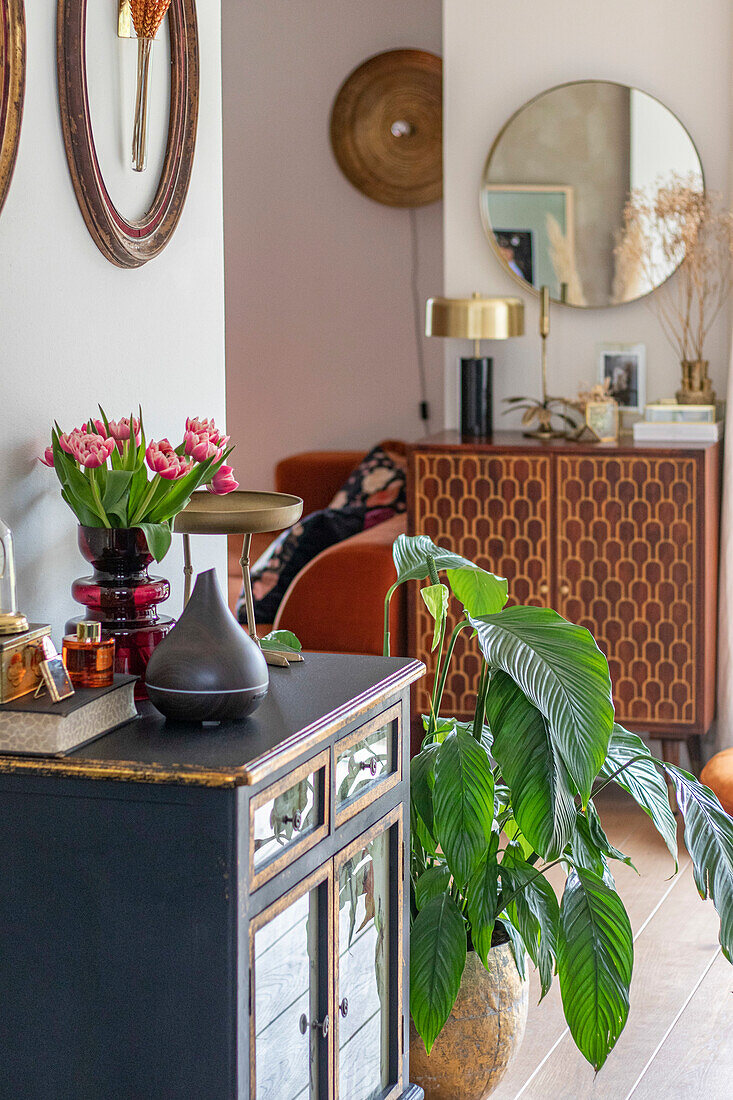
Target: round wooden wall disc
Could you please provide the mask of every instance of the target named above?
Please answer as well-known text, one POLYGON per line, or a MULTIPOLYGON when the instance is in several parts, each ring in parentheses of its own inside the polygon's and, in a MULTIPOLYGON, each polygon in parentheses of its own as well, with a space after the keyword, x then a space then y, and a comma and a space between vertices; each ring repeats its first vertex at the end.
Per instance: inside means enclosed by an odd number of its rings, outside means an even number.
POLYGON ((442 59, 423 50, 399 49, 375 55, 353 71, 339 90, 331 115, 331 143, 339 166, 351 183, 371 199, 390 206, 415 207, 439 200, 442 196, 442 59))

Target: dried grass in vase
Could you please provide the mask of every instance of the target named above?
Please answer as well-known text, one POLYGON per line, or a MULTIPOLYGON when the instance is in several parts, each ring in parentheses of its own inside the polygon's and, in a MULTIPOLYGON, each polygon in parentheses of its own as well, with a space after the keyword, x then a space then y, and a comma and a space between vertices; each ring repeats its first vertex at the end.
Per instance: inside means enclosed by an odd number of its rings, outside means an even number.
POLYGON ((705 340, 730 293, 733 252, 733 215, 723 207, 720 196, 704 191, 698 175, 683 177, 673 174, 667 183, 659 182, 652 188, 633 191, 624 211, 624 226, 615 250, 616 266, 615 301, 627 301, 657 288, 646 301, 659 320, 665 336, 679 357, 683 373, 683 385, 677 396, 681 403, 712 403, 715 399, 707 374, 707 362, 704 357, 705 340))
POLYGON ((138 59, 137 86, 132 153, 133 167, 135 171, 142 172, 146 168, 147 154, 149 86, 152 43, 171 4, 171 0, 130 0, 131 17, 138 40, 138 59))

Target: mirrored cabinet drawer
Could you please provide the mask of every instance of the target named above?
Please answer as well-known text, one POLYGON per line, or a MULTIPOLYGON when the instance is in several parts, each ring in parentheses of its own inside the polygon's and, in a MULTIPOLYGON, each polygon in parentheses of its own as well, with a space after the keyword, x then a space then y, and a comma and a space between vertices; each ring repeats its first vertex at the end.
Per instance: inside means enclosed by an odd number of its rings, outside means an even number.
POLYGON ((280 871, 283 866, 300 856, 329 833, 330 752, 325 750, 276 783, 257 794, 250 800, 250 871, 251 891, 256 889, 280 871))
POLYGON ((401 704, 396 704, 369 722, 353 731, 334 745, 334 779, 336 794, 336 825, 342 824, 398 783, 401 778, 401 747, 402 729, 401 704))

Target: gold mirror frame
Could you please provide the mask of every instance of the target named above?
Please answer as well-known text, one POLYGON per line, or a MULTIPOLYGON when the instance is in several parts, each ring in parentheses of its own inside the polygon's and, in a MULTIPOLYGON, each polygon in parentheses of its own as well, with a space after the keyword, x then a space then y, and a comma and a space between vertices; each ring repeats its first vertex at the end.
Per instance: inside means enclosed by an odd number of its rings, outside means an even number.
MULTIPOLYGON (((512 124, 524 111, 549 94, 565 88, 588 84, 601 84, 641 93, 657 103, 675 119, 688 138, 698 160, 703 189, 706 189, 705 173, 699 150, 689 131, 679 117, 658 97, 639 88, 618 81, 585 79, 562 83, 543 90, 520 106, 507 120, 501 128, 491 146, 483 167, 479 192, 479 210, 484 233, 499 263, 515 283, 539 297, 541 288, 532 284, 513 271, 500 251, 495 234, 484 208, 482 197, 485 186, 493 183, 488 176, 491 161, 503 137, 512 124)), ((597 304, 578 304, 550 296, 553 303, 584 310, 613 308, 643 301, 666 283, 678 269, 679 265, 666 278, 646 293, 628 301, 597 304)), ((535 185, 527 184, 527 190, 561 190, 560 186, 535 185)))
POLYGON ((0 209, 1 213, 11 182, 17 157, 24 103, 26 56, 24 0, 0 0, 0 73, 2 80, 0 95, 0 209))
MULTIPOLYGON (((82 215, 92 237, 100 250, 111 263, 123 268, 137 268, 157 256, 171 239, 183 211, 193 168, 199 108, 199 50, 195 0, 173 0, 168 12, 171 59, 170 111, 166 153, 159 183, 150 210, 139 220, 126 219, 117 209, 104 182, 95 147, 88 96, 86 61, 86 22, 87 0, 58 0, 57 29, 57 63, 61 119, 66 152, 73 185, 82 215)), ((110 19, 110 33, 116 33, 114 19, 110 19)))

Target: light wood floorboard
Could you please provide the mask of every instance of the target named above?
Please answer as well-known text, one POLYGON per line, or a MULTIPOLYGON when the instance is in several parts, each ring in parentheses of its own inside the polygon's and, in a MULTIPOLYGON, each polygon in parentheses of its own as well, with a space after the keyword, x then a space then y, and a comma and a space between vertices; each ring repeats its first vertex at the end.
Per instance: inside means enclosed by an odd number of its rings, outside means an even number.
MULTIPOLYGON (((680 838, 680 871, 674 878, 672 858, 648 818, 626 795, 607 793, 598 807, 610 841, 631 857, 640 875, 621 864, 612 865, 617 885, 628 911, 635 938, 635 961, 630 1016, 622 1036, 597 1078, 575 1047, 565 1025, 557 980, 545 1000, 538 1006, 539 986, 535 973, 531 977, 530 1013, 524 1042, 511 1069, 491 1100, 631 1100, 694 1100, 722 1100, 733 1095, 733 969, 719 953, 717 916, 710 902, 702 903, 695 889, 690 861, 680 838), (715 1067, 708 1065, 709 1059, 718 1060, 715 1067)), ((550 874, 559 893, 564 878, 559 868, 550 874)))

